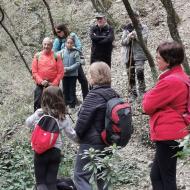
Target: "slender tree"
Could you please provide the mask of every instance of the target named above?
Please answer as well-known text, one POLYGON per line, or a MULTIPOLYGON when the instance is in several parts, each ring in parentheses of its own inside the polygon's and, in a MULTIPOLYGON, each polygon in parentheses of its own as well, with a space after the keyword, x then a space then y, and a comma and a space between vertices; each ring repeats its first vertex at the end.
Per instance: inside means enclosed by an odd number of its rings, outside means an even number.
POLYGON ((130 18, 133 24, 139 40, 139 43, 143 50, 147 58, 151 69, 153 80, 156 81, 158 74, 157 76, 157 71, 155 66, 154 61, 151 54, 150 53, 145 43, 144 42, 143 37, 141 31, 139 27, 139 22, 134 15, 133 9, 132 8, 128 0, 123 0, 123 2, 130 18))
MULTIPOLYGON (((176 13, 171 0, 160 0, 162 3, 167 13, 167 22, 170 34, 173 40, 174 40, 182 44, 183 46, 183 43, 179 34, 177 26, 179 19, 180 18, 176 17, 177 14, 176 13)), ((183 64, 184 68, 188 75, 189 73, 190 75, 190 69, 187 58, 186 53, 185 54, 185 58, 183 64)))
POLYGON ((15 46, 15 48, 16 48, 18 52, 26 67, 30 74, 32 74, 32 73, 25 59, 18 46, 14 38, 6 27, 3 23, 4 19, 4 12, 2 7, 0 5, 0 11, 1 15, 0 24, 5 31, 9 36, 11 40, 15 46))
POLYGON ((106 15, 107 19, 109 24, 113 26, 114 28, 118 26, 118 24, 113 18, 111 14, 109 14, 108 10, 111 6, 112 1, 108 0, 91 0, 93 6, 97 12, 100 12, 106 15))
POLYGON ((50 7, 47 1, 46 0, 42 0, 46 7, 48 12, 50 22, 52 27, 52 31, 55 37, 56 34, 56 31, 55 30, 53 18, 51 12, 50 7))

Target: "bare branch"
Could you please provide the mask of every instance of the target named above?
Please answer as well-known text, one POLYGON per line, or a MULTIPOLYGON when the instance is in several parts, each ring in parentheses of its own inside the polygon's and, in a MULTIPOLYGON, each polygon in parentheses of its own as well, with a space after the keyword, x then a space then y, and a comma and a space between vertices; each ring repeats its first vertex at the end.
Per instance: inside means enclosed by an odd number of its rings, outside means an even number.
MULTIPOLYGON (((180 19, 176 17, 177 14, 174 8, 171 0, 161 0, 162 3, 167 13, 167 22, 171 37, 172 37, 172 39, 182 44, 183 46, 183 43, 179 34, 177 26, 179 20, 177 19, 180 19)), ((184 68, 188 75, 189 73, 190 75, 190 69, 187 58, 186 54, 185 52, 185 56, 183 64, 184 68)))
POLYGON ((18 52, 26 67, 30 74, 32 74, 30 69, 24 57, 20 51, 17 44, 15 40, 11 34, 6 27, 2 22, 4 19, 4 12, 1 6, 0 7, 0 11, 2 15, 1 21, 0 24, 5 31, 9 36, 15 46, 15 48, 16 48, 18 52))
POLYGON ((112 17, 108 12, 107 10, 109 9, 106 7, 105 6, 105 2, 102 2, 102 0, 91 0, 93 6, 97 12, 100 12, 106 15, 107 19, 109 24, 113 26, 115 28, 117 25, 118 27, 118 24, 112 17))
POLYGON ((56 35, 56 31, 55 30, 53 18, 51 12, 49 5, 46 0, 42 0, 45 5, 47 9, 50 21, 52 27, 52 31, 54 35, 56 35))
POLYGON ((0 5, 1 18, 0 21, 1 24, 3 22, 4 18, 4 12, 2 8, 1 7, 0 5))

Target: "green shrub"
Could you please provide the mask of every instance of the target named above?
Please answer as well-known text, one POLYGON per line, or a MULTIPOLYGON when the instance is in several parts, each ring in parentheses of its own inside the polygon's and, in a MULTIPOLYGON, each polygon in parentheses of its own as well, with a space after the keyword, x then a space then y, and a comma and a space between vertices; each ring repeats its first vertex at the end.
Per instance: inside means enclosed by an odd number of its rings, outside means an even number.
POLYGON ((62 159, 60 164, 58 176, 60 177, 64 176, 62 177, 71 177, 73 175, 73 171, 75 158, 76 147, 72 145, 69 141, 65 140, 64 145, 64 147, 62 151, 62 159))
POLYGON ((178 152, 177 155, 179 157, 183 159, 188 158, 190 157, 190 135, 189 135, 187 136, 186 136, 180 144, 180 147, 183 147, 183 150, 178 152))
POLYGON ((102 179, 105 181, 105 185, 108 185, 108 189, 113 189, 114 186, 124 184, 133 184, 137 185, 139 180, 143 175, 143 173, 139 173, 140 168, 138 168, 136 163, 134 162, 129 161, 123 158, 122 154, 117 146, 112 146, 104 149, 103 151, 95 150, 92 148, 83 152, 82 157, 83 159, 88 157, 91 161, 87 164, 86 163, 85 167, 82 169, 92 171, 92 175, 90 179, 90 183, 92 184, 93 188, 93 189, 97 189, 96 184, 97 179, 102 179))
POLYGON ((1 175, 0 182, 0 189, 3 190, 25 190, 28 188, 32 188, 33 184, 34 184, 33 167, 33 152, 32 152, 27 138, 20 138, 5 145, 1 147, 0 152, 0 177, 1 175))
MULTIPOLYGON (((25 133, 25 136, 24 136, 20 134, 10 142, 2 143, 0 150, 0 189, 3 190, 23 190, 32 189, 35 183, 34 171, 33 160, 33 152, 30 145, 28 134, 25 133)), ((68 176, 72 176, 73 170, 73 166, 75 154, 75 147, 71 147, 70 143, 66 141, 65 144, 63 151, 63 156, 62 161, 60 165, 59 172, 58 176, 63 176, 67 177, 68 176)))

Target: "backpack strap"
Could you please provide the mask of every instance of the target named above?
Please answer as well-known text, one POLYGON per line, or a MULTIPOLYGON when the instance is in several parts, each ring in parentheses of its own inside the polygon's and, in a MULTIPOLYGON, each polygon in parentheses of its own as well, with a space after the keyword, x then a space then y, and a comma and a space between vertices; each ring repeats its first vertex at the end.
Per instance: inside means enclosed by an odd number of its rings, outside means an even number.
POLYGON ((112 94, 111 94, 105 90, 100 90, 102 91, 98 91, 92 92, 99 95, 106 101, 106 102, 113 98, 119 97, 118 98, 120 97, 114 90, 112 94))
POLYGON ((37 52, 36 55, 36 57, 37 61, 38 61, 41 55, 41 52, 37 52))
MULTIPOLYGON (((41 56, 41 52, 37 52, 36 54, 36 58, 38 62, 41 56)), ((54 58, 57 62, 57 57, 58 57, 56 53, 54 51, 54 58)))
POLYGON ((54 59, 57 61, 58 56, 57 53, 54 52, 54 59))
POLYGON ((56 121, 56 122, 59 127, 59 123, 58 120, 54 117, 50 115, 46 114, 43 114, 39 119, 37 123, 43 118, 51 118, 56 121))

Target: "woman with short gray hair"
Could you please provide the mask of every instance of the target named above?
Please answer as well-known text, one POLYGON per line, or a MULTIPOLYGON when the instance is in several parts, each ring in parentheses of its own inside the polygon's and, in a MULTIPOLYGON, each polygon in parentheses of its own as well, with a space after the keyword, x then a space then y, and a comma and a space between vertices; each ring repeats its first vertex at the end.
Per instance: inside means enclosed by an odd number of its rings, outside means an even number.
MULTIPOLYGON (((83 169, 86 164, 90 162, 89 158, 82 159, 82 153, 86 150, 93 148, 96 150, 103 150, 106 146, 101 138, 101 133, 105 127, 105 115, 106 109, 107 97, 112 98, 120 96, 111 88, 111 71, 109 67, 106 63, 102 62, 95 62, 90 66, 88 76, 88 80, 92 88, 85 99, 79 112, 76 126, 75 130, 80 140, 80 145, 76 160, 74 174, 74 180, 77 190, 92 190, 92 186, 89 181, 93 171, 83 170, 83 169)), ((108 188, 103 188, 105 184, 103 180, 97 180, 97 185, 99 190, 107 189, 108 188)))

